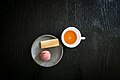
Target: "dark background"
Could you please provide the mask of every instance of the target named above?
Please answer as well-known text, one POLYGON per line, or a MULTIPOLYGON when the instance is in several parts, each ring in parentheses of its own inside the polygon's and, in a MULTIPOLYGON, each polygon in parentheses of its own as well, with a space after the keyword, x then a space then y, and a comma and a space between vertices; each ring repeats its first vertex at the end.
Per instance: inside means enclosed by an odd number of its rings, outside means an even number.
POLYGON ((1 78, 6 79, 14 79, 19 80, 17 79, 25 80, 23 79, 30 80, 28 79, 37 80, 115 80, 120 79, 120 0, 0 0, 0 37, 1 41, 0 58, 1 74, 1 78), (70 49, 64 46, 64 54, 62 59, 56 66, 49 68, 45 68, 38 65, 34 62, 31 56, 31 46, 34 40, 41 35, 46 34, 52 34, 60 39, 61 34, 64 29, 69 26, 75 26, 81 31, 82 35, 86 37, 86 40, 81 42, 76 48, 70 49))

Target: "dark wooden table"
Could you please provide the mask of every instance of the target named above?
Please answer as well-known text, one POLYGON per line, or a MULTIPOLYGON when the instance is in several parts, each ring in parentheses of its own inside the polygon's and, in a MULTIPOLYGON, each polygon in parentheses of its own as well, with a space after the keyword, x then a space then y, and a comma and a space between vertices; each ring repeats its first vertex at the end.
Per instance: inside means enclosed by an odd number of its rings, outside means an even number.
POLYGON ((17 79, 25 80, 23 79, 30 80, 28 79, 39 80, 105 80, 115 80, 120 79, 120 0, 0 0, 0 17, 1 21, 0 25, 1 39, 0 59, 1 73, 3 75, 0 75, 3 79, 14 79, 19 80, 17 79), (64 46, 64 54, 62 59, 56 66, 49 68, 45 68, 38 65, 34 62, 31 56, 31 46, 34 40, 41 35, 46 34, 50 34, 55 36, 60 39, 61 34, 64 29, 69 26, 75 26, 81 31, 82 35, 86 37, 86 40, 81 42, 76 48, 70 49, 64 46))

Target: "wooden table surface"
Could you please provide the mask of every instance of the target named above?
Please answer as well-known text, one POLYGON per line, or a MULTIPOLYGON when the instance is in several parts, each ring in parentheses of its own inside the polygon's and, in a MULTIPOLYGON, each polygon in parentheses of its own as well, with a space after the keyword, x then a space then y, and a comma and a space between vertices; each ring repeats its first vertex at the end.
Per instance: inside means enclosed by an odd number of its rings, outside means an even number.
POLYGON ((0 51, 1 57, 1 75, 3 79, 12 79, 19 80, 17 79, 25 80, 23 79, 30 80, 28 79, 39 80, 116 80, 120 80, 120 0, 0 0, 0 17, 1 21, 0 25, 1 29, 0 28, 1 36, 1 47, 0 51), (31 47, 34 40, 38 37, 44 34, 50 34, 56 36, 61 41, 60 37, 63 30, 69 26, 73 26, 77 28, 81 31, 82 35, 86 37, 86 40, 81 42, 80 45, 75 48, 71 49, 68 48, 63 45, 64 50, 63 57, 59 63, 55 66, 50 68, 45 68, 38 65, 33 61, 31 54, 31 47))

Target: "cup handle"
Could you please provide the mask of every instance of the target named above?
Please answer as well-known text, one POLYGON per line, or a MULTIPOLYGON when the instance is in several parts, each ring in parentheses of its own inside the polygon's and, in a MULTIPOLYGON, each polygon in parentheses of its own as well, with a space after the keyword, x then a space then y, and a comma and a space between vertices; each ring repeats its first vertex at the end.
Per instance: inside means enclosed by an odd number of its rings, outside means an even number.
POLYGON ((85 40, 86 38, 85 37, 81 37, 81 40, 85 40))

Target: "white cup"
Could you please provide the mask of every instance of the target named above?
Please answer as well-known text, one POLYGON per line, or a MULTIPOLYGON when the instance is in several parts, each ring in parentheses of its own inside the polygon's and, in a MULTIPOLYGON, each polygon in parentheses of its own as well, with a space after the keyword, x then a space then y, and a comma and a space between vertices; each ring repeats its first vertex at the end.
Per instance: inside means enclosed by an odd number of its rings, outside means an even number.
POLYGON ((81 34, 79 30, 77 28, 73 27, 69 27, 67 28, 62 32, 61 39, 64 45, 70 48, 73 48, 79 45, 81 41, 81 40, 85 40, 86 38, 81 36, 81 34), (76 41, 72 44, 69 44, 65 42, 64 37, 64 36, 67 31, 74 31, 75 32, 77 37, 76 41))

